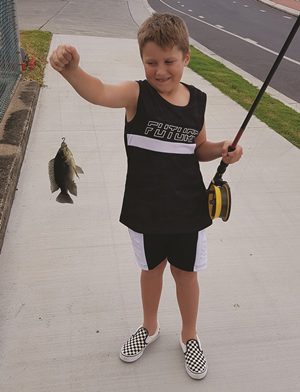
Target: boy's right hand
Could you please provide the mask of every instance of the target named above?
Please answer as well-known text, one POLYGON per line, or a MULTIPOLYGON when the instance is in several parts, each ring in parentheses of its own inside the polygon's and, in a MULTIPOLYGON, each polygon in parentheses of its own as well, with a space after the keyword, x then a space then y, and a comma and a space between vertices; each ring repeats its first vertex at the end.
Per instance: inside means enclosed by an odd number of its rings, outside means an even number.
POLYGON ((51 55, 49 60, 51 65, 56 71, 61 72, 72 70, 76 69, 78 67, 79 63, 80 57, 77 51, 74 47, 67 45, 60 45, 53 51, 51 55))

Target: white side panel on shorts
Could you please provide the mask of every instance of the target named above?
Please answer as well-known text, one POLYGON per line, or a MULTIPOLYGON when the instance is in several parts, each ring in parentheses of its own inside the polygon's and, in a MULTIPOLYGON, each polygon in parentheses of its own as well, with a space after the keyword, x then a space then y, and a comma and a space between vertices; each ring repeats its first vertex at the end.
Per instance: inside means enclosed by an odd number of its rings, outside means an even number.
POLYGON ((130 229, 128 229, 132 242, 134 253, 135 253, 136 261, 139 267, 144 270, 149 270, 144 249, 144 238, 143 234, 139 233, 136 232, 130 229))
POLYGON ((199 271, 204 270, 207 266, 207 240, 205 230, 202 230, 198 232, 198 237, 196 254, 196 258, 194 267, 194 271, 199 271))

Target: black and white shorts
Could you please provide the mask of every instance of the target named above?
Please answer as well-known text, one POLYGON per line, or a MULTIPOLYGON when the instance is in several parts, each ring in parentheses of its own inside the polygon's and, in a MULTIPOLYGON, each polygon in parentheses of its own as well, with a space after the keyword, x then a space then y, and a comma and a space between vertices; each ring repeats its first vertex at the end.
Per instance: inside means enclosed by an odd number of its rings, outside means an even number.
POLYGON ((207 264, 207 244, 206 235, 204 229, 198 232, 174 234, 142 234, 129 229, 129 232, 131 239, 138 266, 144 270, 149 270, 153 269, 160 264, 163 260, 167 259, 170 264, 184 271, 200 271, 206 268, 207 264))

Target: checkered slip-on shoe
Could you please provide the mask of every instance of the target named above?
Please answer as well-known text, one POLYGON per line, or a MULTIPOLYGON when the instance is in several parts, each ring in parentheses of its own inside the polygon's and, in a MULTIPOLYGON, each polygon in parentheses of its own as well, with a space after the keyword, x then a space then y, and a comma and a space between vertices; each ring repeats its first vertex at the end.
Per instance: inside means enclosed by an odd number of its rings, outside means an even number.
POLYGON ((206 360, 202 350, 201 345, 199 338, 195 339, 191 339, 186 342, 186 344, 183 343, 180 336, 180 342, 185 358, 185 364, 186 370, 189 376, 194 379, 201 379, 205 377, 208 369, 206 360))
POLYGON ((159 337, 160 329, 158 324, 156 332, 155 331, 154 335, 149 336, 148 330, 141 325, 136 331, 121 348, 120 359, 126 362, 133 362, 141 357, 145 349, 149 344, 153 342, 159 337))

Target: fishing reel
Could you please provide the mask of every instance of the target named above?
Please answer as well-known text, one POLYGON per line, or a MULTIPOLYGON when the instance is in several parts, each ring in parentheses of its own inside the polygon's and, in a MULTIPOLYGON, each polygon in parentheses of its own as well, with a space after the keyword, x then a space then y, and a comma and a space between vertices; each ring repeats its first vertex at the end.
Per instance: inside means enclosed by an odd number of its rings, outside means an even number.
POLYGON ((229 185, 226 181, 222 181, 222 183, 217 185, 212 181, 207 191, 208 193, 208 202, 209 214, 212 220, 217 218, 221 218, 225 223, 229 219, 231 208, 231 193, 229 185))
MULTIPOLYGON (((219 165, 216 173, 207 190, 208 196, 208 204, 209 214, 212 220, 217 218, 221 218, 225 222, 229 219, 231 208, 231 193, 230 188, 227 182, 223 180, 222 176, 225 172, 228 165, 222 160, 219 165)), ((235 147, 230 146, 227 151, 233 151, 235 147)))

